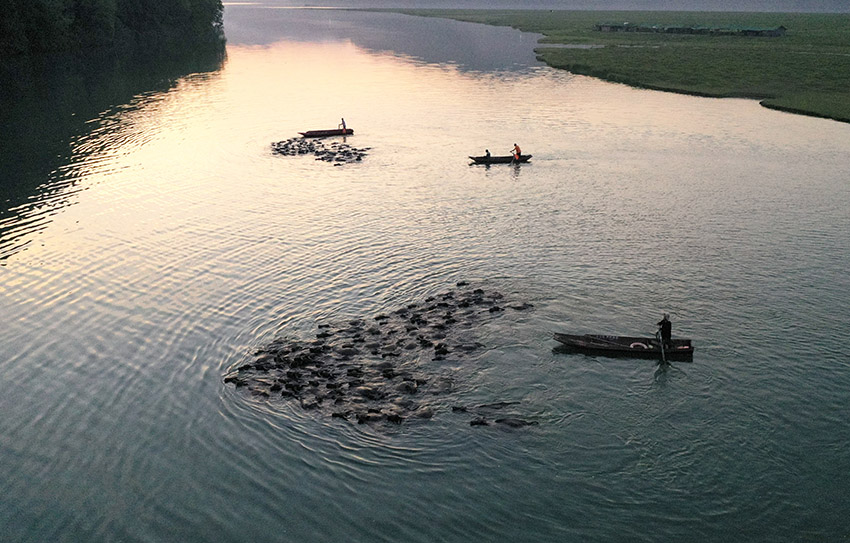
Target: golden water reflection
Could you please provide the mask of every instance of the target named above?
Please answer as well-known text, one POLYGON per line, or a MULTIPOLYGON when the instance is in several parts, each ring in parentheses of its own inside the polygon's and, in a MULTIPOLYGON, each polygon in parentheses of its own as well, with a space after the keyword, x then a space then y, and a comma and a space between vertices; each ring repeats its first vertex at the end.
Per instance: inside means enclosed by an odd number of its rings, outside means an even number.
MULTIPOLYGON (((847 150, 846 125, 765 110, 754 101, 709 99, 638 90, 544 68, 520 73, 469 73, 449 64, 436 65, 387 53, 367 52, 349 42, 311 43, 284 41, 268 46, 230 46, 223 71, 185 76, 167 90, 140 94, 124 107, 108 111, 94 121, 97 127, 73 143, 72 161, 56 173, 74 182, 73 197, 81 205, 57 222, 88 225, 103 236, 131 240, 159 230, 181 237, 186 231, 178 225, 189 218, 214 226, 219 213, 214 202, 226 202, 237 213, 253 213, 255 202, 285 193, 285 207, 299 207, 288 219, 312 221, 346 180, 408 189, 405 196, 424 201, 478 175, 499 176, 511 170, 514 180, 528 172, 561 176, 570 184, 576 179, 605 177, 604 191, 660 188, 678 180, 703 183, 751 176, 784 178, 794 171, 811 173, 812 166, 801 166, 800 156, 842 157, 847 150), (295 137, 300 130, 335 128, 342 116, 355 131, 351 145, 371 148, 368 158, 358 167, 327 169, 307 159, 287 159, 270 154, 269 143, 295 137), (528 167, 513 169, 468 169, 466 156, 488 149, 495 154, 507 154, 515 141, 535 157, 528 167), (178 220, 176 224, 151 221, 151 216, 178 220)), ((84 244, 71 242, 82 229, 40 226, 44 242, 85 252, 84 244)), ((99 252, 97 235, 87 237, 92 254, 99 252)))

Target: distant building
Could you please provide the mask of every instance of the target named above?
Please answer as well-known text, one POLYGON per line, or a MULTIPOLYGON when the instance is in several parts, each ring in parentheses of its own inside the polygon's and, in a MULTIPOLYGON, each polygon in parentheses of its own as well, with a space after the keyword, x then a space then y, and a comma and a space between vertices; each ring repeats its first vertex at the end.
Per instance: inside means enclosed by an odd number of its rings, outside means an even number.
POLYGON ((685 34, 716 35, 770 37, 780 37, 786 34, 787 28, 783 26, 769 28, 749 27, 724 27, 669 25, 645 24, 638 24, 627 22, 618 23, 604 22, 595 25, 595 30, 603 32, 630 32, 653 33, 685 34))

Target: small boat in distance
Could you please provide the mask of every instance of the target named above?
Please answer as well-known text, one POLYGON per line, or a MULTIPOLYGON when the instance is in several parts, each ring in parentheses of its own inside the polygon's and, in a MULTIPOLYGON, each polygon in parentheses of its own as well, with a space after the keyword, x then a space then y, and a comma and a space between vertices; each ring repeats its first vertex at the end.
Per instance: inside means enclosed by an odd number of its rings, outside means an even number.
POLYGON ((475 164, 499 164, 522 163, 528 162, 532 155, 520 155, 519 159, 516 159, 513 155, 501 156, 483 156, 468 156, 475 164))
POLYGON ((348 128, 344 129, 337 129, 319 130, 315 130, 303 132, 299 132, 303 137, 308 138, 338 136, 353 135, 354 132, 353 129, 348 128))
MULTIPOLYGON (((563 348, 570 351, 609 357, 623 357, 662 360, 662 352, 660 342, 655 338, 587 334, 583 335, 574 335, 558 333, 554 333, 554 339, 563 344, 563 348)), ((663 353, 664 359, 688 362, 692 361, 694 348, 690 339, 671 339, 671 345, 665 348, 663 353)))

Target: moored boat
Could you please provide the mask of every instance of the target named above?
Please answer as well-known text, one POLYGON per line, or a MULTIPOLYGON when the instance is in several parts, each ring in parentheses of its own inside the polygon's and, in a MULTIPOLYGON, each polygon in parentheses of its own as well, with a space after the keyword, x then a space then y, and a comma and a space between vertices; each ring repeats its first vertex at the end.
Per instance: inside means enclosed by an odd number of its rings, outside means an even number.
MULTIPOLYGON (((554 333, 554 339, 563 344, 564 348, 585 354, 612 357, 648 358, 662 360, 662 350, 659 341, 655 338, 623 336, 599 335, 593 334, 577 335, 554 333)), ((663 354, 665 360, 692 361, 694 348, 690 339, 672 339, 670 346, 665 347, 663 354)))
POLYGON ((317 130, 307 131, 303 132, 299 132, 302 136, 306 138, 325 137, 334 136, 353 135, 354 132, 353 129, 348 128, 346 129, 339 129, 317 130))
POLYGON ((520 155, 519 159, 516 159, 513 155, 501 156, 488 156, 468 156, 475 164, 492 164, 515 163, 523 163, 528 162, 532 155, 520 155))

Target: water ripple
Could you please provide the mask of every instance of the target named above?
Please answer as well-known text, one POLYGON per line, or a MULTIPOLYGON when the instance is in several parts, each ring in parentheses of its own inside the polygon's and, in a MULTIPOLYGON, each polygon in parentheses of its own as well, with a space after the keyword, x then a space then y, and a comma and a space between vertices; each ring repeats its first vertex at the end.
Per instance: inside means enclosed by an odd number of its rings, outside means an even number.
POLYGON ((221 77, 189 76, 164 91, 139 94, 127 107, 104 109, 31 200, 16 205, 0 218, 0 288, 2 364, 0 448, 7 499, 0 510, 17 540, 270 540, 327 541, 721 539, 732 525, 747 539, 783 539, 788 517, 806 520, 802 532, 834 537, 847 523, 837 512, 848 465, 845 343, 848 302, 847 127, 768 112, 747 101, 713 101, 629 89, 543 69, 509 75, 480 74, 366 51, 346 43, 281 43, 255 48, 233 48, 221 77), (434 375, 455 379, 451 393, 428 396, 436 416, 397 427, 338 422, 283 402, 254 401, 221 381, 275 338, 312 338, 318 325, 372 316, 439 293, 463 278, 535 304, 534 312, 511 314, 475 329, 482 352, 433 365, 434 375), (695 363, 662 370, 653 362, 553 353, 552 331, 651 334, 663 310, 674 314, 674 333, 695 339, 695 363), (307 158, 273 156, 268 144, 335 121, 343 113, 357 132, 347 143, 373 149, 363 162, 336 168, 307 158), (536 157, 522 168, 469 167, 465 156, 517 140, 536 157), (469 414, 451 408, 505 401, 507 414, 539 422, 530 428, 472 427, 469 414), (528 115, 493 115, 522 103, 528 115))

